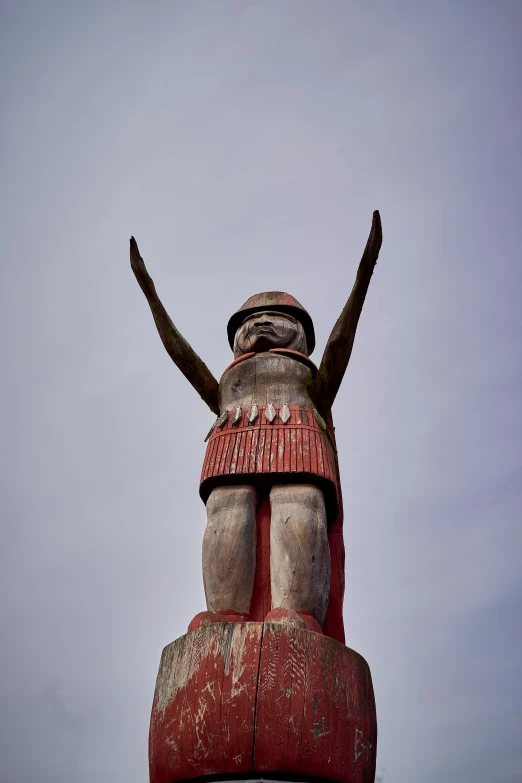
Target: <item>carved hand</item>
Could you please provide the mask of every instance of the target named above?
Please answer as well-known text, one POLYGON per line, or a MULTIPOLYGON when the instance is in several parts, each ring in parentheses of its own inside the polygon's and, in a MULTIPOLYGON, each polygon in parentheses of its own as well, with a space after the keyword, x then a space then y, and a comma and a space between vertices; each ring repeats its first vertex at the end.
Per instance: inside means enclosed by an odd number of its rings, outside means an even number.
POLYGON ((382 227, 379 210, 375 210, 373 213, 371 230, 368 239, 361 261, 360 266, 364 265, 370 272, 371 275, 376 264, 382 243, 382 227))
POLYGON ((130 237, 130 259, 131 267, 138 282, 148 301, 157 299, 157 295, 153 281, 146 268, 143 258, 141 257, 137 243, 134 237, 130 237))

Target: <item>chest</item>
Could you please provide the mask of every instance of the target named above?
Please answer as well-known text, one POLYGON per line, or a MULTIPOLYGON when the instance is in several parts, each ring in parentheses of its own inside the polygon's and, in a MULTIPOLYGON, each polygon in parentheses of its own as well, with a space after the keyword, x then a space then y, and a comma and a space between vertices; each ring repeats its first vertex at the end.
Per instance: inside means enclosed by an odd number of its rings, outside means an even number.
POLYGON ((219 402, 221 411, 228 410, 238 406, 248 407, 252 404, 265 405, 271 402, 276 405, 284 403, 309 407, 313 404, 313 380, 310 368, 292 358, 270 353, 261 353, 242 361, 236 363, 225 372, 219 383, 219 402))

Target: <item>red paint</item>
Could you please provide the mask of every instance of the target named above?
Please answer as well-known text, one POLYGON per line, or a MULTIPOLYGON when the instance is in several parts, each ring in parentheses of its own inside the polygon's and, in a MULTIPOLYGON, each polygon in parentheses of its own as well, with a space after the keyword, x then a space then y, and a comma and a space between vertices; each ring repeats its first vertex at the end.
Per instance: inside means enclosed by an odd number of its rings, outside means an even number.
POLYGON ((304 482, 313 480, 314 475, 322 479, 326 494, 327 510, 331 517, 337 511, 336 488, 338 480, 335 456, 330 441, 311 411, 296 405, 289 405, 291 417, 285 425, 280 418, 281 405, 275 406, 277 414, 273 422, 269 423, 265 417, 265 406, 259 405, 257 419, 251 424, 247 420, 248 408, 243 408, 239 422, 233 425, 231 416, 221 428, 216 427, 209 438, 201 476, 200 495, 206 500, 212 488, 218 484, 225 484, 228 476, 248 476, 248 481, 255 483, 269 474, 272 483, 285 483, 285 473, 300 474, 304 482), (307 464, 309 472, 304 472, 307 464))
MULTIPOLYGON (((343 530, 344 516, 342 495, 338 463, 336 459, 338 511, 336 519, 329 528, 328 536, 331 564, 331 573, 330 592, 328 608, 323 630, 324 634, 344 644, 345 640, 343 613, 343 607, 345 588, 345 552, 343 530)), ((331 412, 325 416, 326 425, 335 443, 335 432, 331 412)))
MULTIPOLYGON (((202 475, 202 481, 225 475, 246 475, 251 482, 259 474, 283 475, 300 472, 304 480, 307 474, 327 478, 335 492, 338 510, 329 527, 328 535, 331 564, 331 583, 328 610, 323 630, 324 634, 344 644, 345 638, 343 616, 343 606, 345 586, 345 555, 343 535, 343 506, 337 461, 331 444, 310 410, 290 405, 291 418, 286 425, 267 422, 264 417, 264 406, 259 406, 258 417, 252 426, 247 421, 248 408, 243 409, 241 419, 236 426, 229 420, 221 430, 215 431, 209 439, 202 475)), ((262 621, 270 609, 270 510, 266 487, 260 486, 261 504, 257 513, 257 563, 251 607, 251 620, 262 621)), ((328 415, 325 422, 333 440, 334 434, 332 417, 328 415)))
POLYGON ((306 630, 313 632, 322 634, 323 632, 319 624, 313 615, 305 612, 298 612, 298 613, 304 621, 305 623, 306 630))
MULTIPOLYGON (((307 366, 312 372, 312 376, 314 380, 318 372, 318 368, 316 366, 308 356, 300 352, 291 349, 281 348, 273 348, 268 350, 271 353, 287 356, 296 360, 307 366)), ((253 354, 248 354, 249 357, 253 354)))
POLYGON ((279 625, 266 624, 262 641, 256 714, 256 735, 253 769, 258 773, 274 772, 317 777, 353 783, 374 783, 377 734, 375 706, 370 673, 366 662, 357 653, 321 635, 279 625))
POLYGON ((298 612, 282 607, 278 607, 268 612, 264 619, 264 623, 281 623, 312 632, 322 634, 322 630, 319 624, 311 614, 304 612, 298 612))
POLYGON ((163 650, 152 711, 149 738, 150 783, 172 783, 179 780, 218 773, 247 772, 251 770, 253 731, 262 624, 223 623, 211 625, 189 633, 163 650))
POLYGON ((249 352, 242 355, 227 366, 223 373, 223 375, 234 366, 251 357, 255 356, 255 352, 251 351, 253 352, 249 352))
POLYGON ((195 630, 164 649, 152 711, 149 741, 150 783, 169 783, 209 775, 287 773, 304 780, 311 776, 347 783, 373 783, 375 771, 376 737, 376 713, 370 673, 366 662, 355 652, 320 634, 294 627, 270 623, 224 623, 195 630))
MULTIPOLYGON (((314 379, 318 373, 318 369, 308 356, 300 352, 291 349, 279 348, 268 349, 270 353, 278 354, 292 358, 308 366, 312 373, 314 379)), ((256 355, 255 350, 242 355, 229 364, 224 371, 223 375, 236 365, 256 355)))
POLYGON ((266 493, 261 497, 256 516, 256 532, 257 536, 256 549, 256 567, 253 590, 250 608, 250 616, 252 621, 262 622, 271 608, 270 563, 270 523, 271 515, 269 497, 266 493))
MULTIPOLYGON (((218 612, 206 611, 198 613, 189 624, 188 628, 188 632, 195 631, 217 623, 232 622, 248 622, 250 619, 250 615, 246 613, 240 613, 234 610, 222 610, 218 612)), ((309 630, 314 630, 310 628, 309 630)))

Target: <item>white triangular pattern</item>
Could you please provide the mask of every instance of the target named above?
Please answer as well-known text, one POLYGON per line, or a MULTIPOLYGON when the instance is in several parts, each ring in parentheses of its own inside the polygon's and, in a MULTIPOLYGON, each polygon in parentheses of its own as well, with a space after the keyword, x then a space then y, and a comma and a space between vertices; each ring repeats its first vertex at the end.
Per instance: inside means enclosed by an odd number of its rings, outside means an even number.
POLYGON ((221 428, 227 423, 228 419, 228 411, 226 410, 221 414, 216 423, 219 428, 221 428))
POLYGON ((266 407, 265 412, 265 417, 271 424, 274 419, 276 415, 276 411, 272 403, 270 401, 266 407))

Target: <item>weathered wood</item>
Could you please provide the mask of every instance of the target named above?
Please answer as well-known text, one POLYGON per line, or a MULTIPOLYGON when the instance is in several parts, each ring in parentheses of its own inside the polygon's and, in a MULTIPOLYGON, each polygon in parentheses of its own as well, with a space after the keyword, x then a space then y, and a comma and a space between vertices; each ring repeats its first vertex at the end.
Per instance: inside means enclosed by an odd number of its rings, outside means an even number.
POLYGON ((207 502, 207 524, 203 540, 202 563, 207 610, 216 612, 230 610, 240 613, 249 613, 256 566, 256 509, 258 498, 255 488, 251 484, 226 487, 216 487, 212 492, 207 502))
POLYGON ((261 624, 224 623, 212 625, 189 633, 166 647, 162 655, 153 703, 149 737, 149 755, 150 783, 166 783, 204 775, 249 772, 252 768, 252 761, 255 707, 262 628, 261 624))
MULTIPOLYGON (((170 356, 212 410, 219 415, 208 445, 202 477, 201 496, 206 503, 212 490, 247 480, 258 492, 265 493, 271 486, 288 484, 290 473, 294 483, 314 483, 324 492, 330 527, 328 534, 331 554, 331 590, 325 628, 338 639, 344 640, 342 605, 344 586, 344 553, 338 465, 333 451, 334 437, 331 408, 350 358, 358 322, 382 241, 381 217, 377 211, 373 215, 372 227, 350 297, 332 331, 318 373, 308 357, 316 344, 313 323, 307 311, 289 294, 274 291, 253 295, 230 319, 227 330, 236 361, 225 371, 219 385, 204 363, 177 330, 160 301, 134 239, 130 246, 131 267, 149 303, 159 334, 170 356), (297 408, 324 424, 321 414, 329 421, 322 434, 293 427, 292 410, 297 408), (217 433, 225 422, 238 430, 217 433), (274 429, 259 426, 262 418, 271 425, 279 420, 274 429), (330 496, 335 499, 335 510, 330 514, 330 496)), ((217 560, 237 563, 246 556, 242 578, 233 567, 218 569, 213 559, 204 554, 204 579, 209 588, 208 610, 230 600, 243 614, 253 587, 244 575, 252 561, 252 513, 249 493, 244 493, 244 509, 234 501, 228 515, 222 510, 218 516, 209 508, 205 552, 208 548, 210 530, 215 537, 219 526, 223 524, 223 538, 227 543, 217 560), (248 531, 246 546, 242 536, 230 534, 232 528, 248 531), (237 545, 236 556, 230 549, 237 545), (238 593, 238 583, 245 584, 238 593)), ((273 564, 292 562, 291 542, 296 536, 273 536, 273 564)), ((305 574, 316 551, 305 536, 300 573, 305 574)), ((309 596, 316 587, 300 578, 301 604, 309 606, 309 596)), ((302 503, 300 515, 307 520, 306 503, 302 503)), ((315 607, 314 616, 324 618, 324 611, 315 607)), ((297 519, 299 512, 297 508, 291 517, 297 519)), ((308 568, 310 580, 315 570, 308 568)))
POLYGON ((247 316, 235 335, 233 350, 236 358, 251 351, 260 352, 275 348, 284 348, 307 354, 308 350, 307 342, 303 326, 296 318, 289 314, 284 315, 266 308, 260 312, 247 316))
POLYGON ((131 267, 149 305, 159 334, 166 350, 171 358, 212 411, 217 414, 219 410, 217 397, 218 383, 208 368, 176 328, 160 300, 157 294, 153 281, 148 272, 141 256, 135 239, 131 236, 130 243, 130 255, 131 267))
POLYGON ((266 623, 264 629, 260 663, 256 712, 256 738, 253 768, 259 773, 276 772, 341 781, 353 783, 374 783, 377 731, 374 697, 370 672, 366 661, 352 650, 324 636, 285 626, 266 623))
POLYGON ((328 602, 330 581, 330 555, 327 534, 327 521, 323 493, 317 486, 304 484, 274 486, 270 492, 271 518, 270 544, 271 548, 271 591, 273 608, 286 608, 312 615, 321 628, 325 619, 328 602))
POLYGON ((321 634, 285 625, 266 623, 226 624, 210 626, 190 633, 165 648, 162 656, 152 711, 149 742, 151 783, 170 783, 206 775, 258 774, 291 775, 302 780, 318 777, 346 783, 373 783, 376 751, 376 714, 370 672, 364 659, 353 651, 321 634))
POLYGON ((331 333, 319 370, 309 358, 316 341, 310 314, 291 296, 283 292, 267 292, 251 297, 230 320, 227 331, 235 359, 225 371, 219 383, 175 327, 159 299, 133 237, 131 241, 131 266, 150 306, 160 337, 169 355, 218 418, 210 431, 199 491, 208 508, 203 547, 203 571, 208 611, 194 617, 188 634, 163 650, 151 718, 149 753, 151 783, 172 783, 197 777, 246 775, 285 776, 295 779, 323 778, 342 783, 370 783, 374 779, 376 748, 376 716, 370 673, 365 660, 344 646, 343 605, 345 579, 342 500, 331 408, 349 361, 360 315, 383 238, 377 211, 351 294, 331 333))
POLYGON ((252 512, 246 500, 242 512, 233 492, 229 492, 230 506, 228 514, 221 490, 248 480, 261 491, 269 478, 273 489, 271 546, 272 607, 283 606, 312 614, 321 626, 324 622, 328 601, 330 567, 326 526, 324 490, 331 521, 336 517, 338 473, 336 458, 328 435, 320 425, 309 394, 312 386, 311 368, 289 356, 262 352, 233 363, 220 381, 220 407, 224 412, 210 436, 201 478, 201 495, 207 502, 207 527, 204 543, 204 579, 209 610, 233 609, 240 612, 246 612, 252 592, 251 582, 246 579, 243 598, 237 595, 238 571, 229 564, 239 562, 230 548, 236 546, 237 553, 251 552, 254 534, 251 527, 252 512), (213 556, 211 540, 217 537, 221 527, 223 539, 230 543, 221 552, 213 556), (288 499, 291 494, 292 502, 284 511, 278 509, 284 496, 288 499), (224 605, 221 596, 234 594, 238 600, 224 605), (322 511, 319 526, 316 510, 319 495, 322 511), (229 531, 244 529, 248 540, 229 531), (301 488, 303 482, 317 482, 311 489, 301 488), (218 513, 212 499, 221 498, 218 513), (300 482, 286 489, 291 480, 300 482))
POLYGON ((293 296, 281 291, 271 291, 251 296, 230 318, 227 327, 230 348, 234 349, 235 339, 237 333, 246 318, 261 312, 274 312, 290 315, 297 319, 303 327, 306 338, 307 352, 310 356, 315 348, 315 334, 312 320, 308 312, 293 296))
POLYGON ((379 212, 374 210, 371 230, 358 270, 356 280, 349 298, 331 333, 325 349, 317 377, 315 381, 315 395, 320 409, 323 415, 331 409, 348 365, 351 355, 357 327, 373 272, 376 265, 382 242, 382 228, 379 212))
POLYGON ((219 405, 221 411, 231 411, 237 406, 249 408, 254 403, 265 406, 270 402, 277 406, 284 403, 311 408, 316 406, 311 394, 313 390, 312 369, 290 357, 266 351, 256 353, 248 359, 234 364, 223 375, 219 383, 219 405))
POLYGON ((210 435, 201 475, 200 494, 205 501, 214 487, 250 483, 260 489, 267 484, 271 486, 283 483, 315 483, 324 491, 328 517, 330 522, 335 519, 338 507, 337 496, 338 475, 336 457, 329 435, 320 425, 311 409, 292 404, 285 406, 278 403, 272 407, 261 405, 255 407, 255 420, 250 414, 254 404, 249 407, 234 407, 231 414, 221 419, 210 435), (283 422, 283 415, 286 410, 287 416, 283 422))

